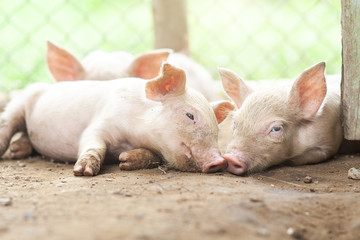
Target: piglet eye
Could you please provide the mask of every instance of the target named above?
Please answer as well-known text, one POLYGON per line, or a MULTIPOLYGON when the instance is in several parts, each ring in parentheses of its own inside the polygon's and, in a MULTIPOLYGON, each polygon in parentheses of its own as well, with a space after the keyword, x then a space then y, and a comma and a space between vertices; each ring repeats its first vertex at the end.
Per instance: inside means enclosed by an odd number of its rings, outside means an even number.
POLYGON ((276 126, 272 128, 271 131, 272 132, 278 132, 282 130, 282 127, 280 126, 276 126))
POLYGON ((186 115, 189 119, 194 120, 194 115, 190 113, 186 113, 186 115))

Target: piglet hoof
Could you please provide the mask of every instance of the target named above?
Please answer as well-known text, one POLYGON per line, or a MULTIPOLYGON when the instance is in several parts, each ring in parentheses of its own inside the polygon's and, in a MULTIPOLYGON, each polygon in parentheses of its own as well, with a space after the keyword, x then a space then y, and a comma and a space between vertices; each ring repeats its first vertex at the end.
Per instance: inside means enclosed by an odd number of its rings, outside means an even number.
POLYGON ((122 152, 119 157, 120 162, 119 166, 121 170, 133 170, 158 167, 161 162, 161 158, 147 149, 135 149, 126 152, 122 152))
POLYGON ((30 156, 32 152, 32 146, 28 137, 25 133, 21 132, 17 132, 12 138, 10 142, 9 146, 7 150, 2 157, 2 158, 7 159, 16 159, 25 158, 30 156))
POLYGON ((76 163, 75 164, 73 172, 75 176, 84 176, 82 175, 89 176, 93 176, 97 175, 100 170, 100 161, 97 156, 95 156, 91 154, 85 154, 81 156, 80 156, 76 163))
POLYGON ((25 158, 30 156, 32 152, 32 146, 27 136, 23 136, 20 138, 16 139, 10 143, 9 149, 10 153, 10 159, 16 159, 25 158))

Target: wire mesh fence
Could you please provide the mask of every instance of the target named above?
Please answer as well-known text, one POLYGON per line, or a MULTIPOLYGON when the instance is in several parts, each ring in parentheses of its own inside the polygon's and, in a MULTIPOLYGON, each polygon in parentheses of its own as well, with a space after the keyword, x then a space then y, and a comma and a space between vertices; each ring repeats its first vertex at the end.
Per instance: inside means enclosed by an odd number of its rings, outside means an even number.
MULTIPOLYGON (((319 61, 327 60, 327 74, 339 73, 341 69, 341 48, 340 1, 336 0, 224 0, 199 0, 195 1, 187 1, 187 14, 189 30, 189 41, 191 57, 205 66, 217 80, 217 66, 231 68, 247 79, 289 78, 294 77, 307 67, 319 61)), ((45 54, 46 40, 50 40, 70 50, 80 58, 94 50, 117 51, 121 50, 136 54, 153 49, 154 41, 152 6, 152 0, 86 0, 82 1, 68 0, 16 0, 10 1, 0 0, 0 90, 20 89, 29 83, 39 81, 51 81, 45 65, 45 54)))

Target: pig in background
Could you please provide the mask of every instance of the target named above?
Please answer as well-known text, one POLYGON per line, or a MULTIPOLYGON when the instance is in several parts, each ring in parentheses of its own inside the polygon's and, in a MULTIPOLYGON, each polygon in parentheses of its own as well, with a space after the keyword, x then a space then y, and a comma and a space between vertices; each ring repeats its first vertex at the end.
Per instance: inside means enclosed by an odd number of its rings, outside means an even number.
POLYGON ((342 141, 343 137, 340 121, 340 97, 338 93, 334 92, 327 93, 327 89, 324 72, 326 63, 321 62, 305 70, 295 81, 289 89, 285 87, 276 88, 260 91, 255 91, 250 87, 235 73, 226 69, 219 69, 224 89, 237 106, 236 111, 229 108, 227 116, 223 122, 219 124, 219 145, 224 157, 228 162, 228 171, 238 175, 248 172, 254 172, 263 170, 271 166, 284 162, 296 165, 321 162, 336 154, 342 141))
POLYGON ((68 51, 48 41, 47 44, 47 55, 46 60, 48 68, 55 81, 96 80, 108 80, 127 77, 136 77, 146 79, 153 79, 158 75, 162 62, 166 60, 168 63, 181 68, 186 72, 188 82, 188 86, 200 92, 210 101, 219 100, 222 94, 209 73, 199 64, 185 55, 180 53, 176 53, 169 49, 160 49, 151 51, 135 56, 123 51, 114 52, 110 53, 102 51, 95 51, 90 53, 81 61, 68 51))
MULTIPOLYGON (((154 79, 149 81, 137 78, 121 79, 109 81, 80 81, 51 84, 40 83, 29 86, 22 95, 10 102, 0 119, 0 154, 4 153, 13 134, 18 131, 26 131, 34 148, 41 154, 47 157, 62 161, 76 161, 74 168, 74 175, 97 175, 105 157, 118 159, 121 152, 127 152, 136 149, 147 152, 150 160, 157 155, 162 157, 170 166, 183 171, 192 171, 213 172, 226 168, 227 164, 220 154, 217 141, 218 128, 214 114, 208 102, 201 94, 186 87, 186 77, 184 71, 166 63, 161 67, 161 75, 154 79)), ((132 165, 131 152, 120 164, 127 164, 128 168, 133 169, 139 167, 137 161, 132 165)))

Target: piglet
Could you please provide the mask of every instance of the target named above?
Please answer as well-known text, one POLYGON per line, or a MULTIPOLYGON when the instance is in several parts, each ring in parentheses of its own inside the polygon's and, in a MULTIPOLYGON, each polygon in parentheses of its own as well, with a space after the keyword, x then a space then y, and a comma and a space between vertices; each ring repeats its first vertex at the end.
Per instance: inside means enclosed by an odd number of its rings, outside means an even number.
POLYGON ((230 111, 226 118, 219 126, 219 141, 220 149, 226 153, 222 156, 228 161, 228 172, 239 175, 249 172, 260 171, 274 165, 286 162, 294 165, 298 165, 321 162, 333 156, 338 150, 343 136, 340 121, 340 98, 338 93, 331 92, 327 93, 327 89, 324 72, 326 63, 320 62, 304 71, 295 81, 290 89, 278 88, 261 91, 255 91, 246 84, 240 77, 230 70, 224 69, 219 70, 224 89, 237 106, 238 110, 230 111))
POLYGON ((168 49, 162 49, 150 51, 136 56, 134 56, 124 51, 111 52, 111 53, 99 50, 91 52, 81 60, 76 57, 69 51, 56 45, 48 40, 47 44, 46 61, 50 73, 56 82, 82 80, 109 80, 130 77, 136 77, 146 79, 154 78, 158 75, 162 62, 167 59, 172 50, 168 49))
MULTIPOLYGON (((29 86, 20 97, 10 102, 0 119, 0 155, 4 153, 13 134, 18 131, 27 131, 28 135, 33 147, 41 154, 49 158, 61 161, 75 161, 74 175, 97 175, 105 158, 118 160, 120 153, 136 149, 145 149, 167 161, 171 167, 184 171, 191 171, 214 172, 226 168, 227 164, 220 154, 217 141, 218 130, 216 119, 208 102, 202 95, 195 91, 186 88, 186 76, 184 71, 165 62, 161 69, 161 75, 149 81, 137 78, 128 78, 109 81, 86 81, 64 82, 53 84, 40 83, 29 86)), ((131 161, 131 157, 125 161, 131 161)))
MULTIPOLYGON (((136 77, 148 80, 154 78, 158 75, 162 62, 168 60, 169 63, 182 68, 186 71, 188 85, 193 88, 199 91, 209 100, 214 100, 220 98, 213 80, 209 73, 199 64, 183 54, 175 53, 169 49, 161 49, 149 51, 139 55, 135 56, 123 51, 111 52, 105 52, 100 50, 89 53, 84 59, 80 60, 69 51, 56 45, 48 40, 47 45, 46 60, 47 66, 51 75, 56 82, 83 80, 110 80, 120 78, 136 77)), ((28 157, 32 152, 31 144, 25 133, 17 133, 15 138, 11 140, 10 147, 2 157, 16 159, 28 157)))
POLYGON ((149 51, 139 55, 135 56, 123 51, 111 52, 106 52, 99 50, 90 53, 81 61, 67 50, 57 46, 48 40, 47 47, 46 61, 50 73, 53 77, 55 81, 93 80, 108 80, 127 77, 136 77, 146 79, 153 79, 158 75, 162 62, 166 60, 169 63, 175 66, 180 67, 186 72, 188 85, 201 93, 210 101, 219 100, 221 96, 210 74, 198 63, 181 53, 175 53, 170 49, 160 49, 149 51))

